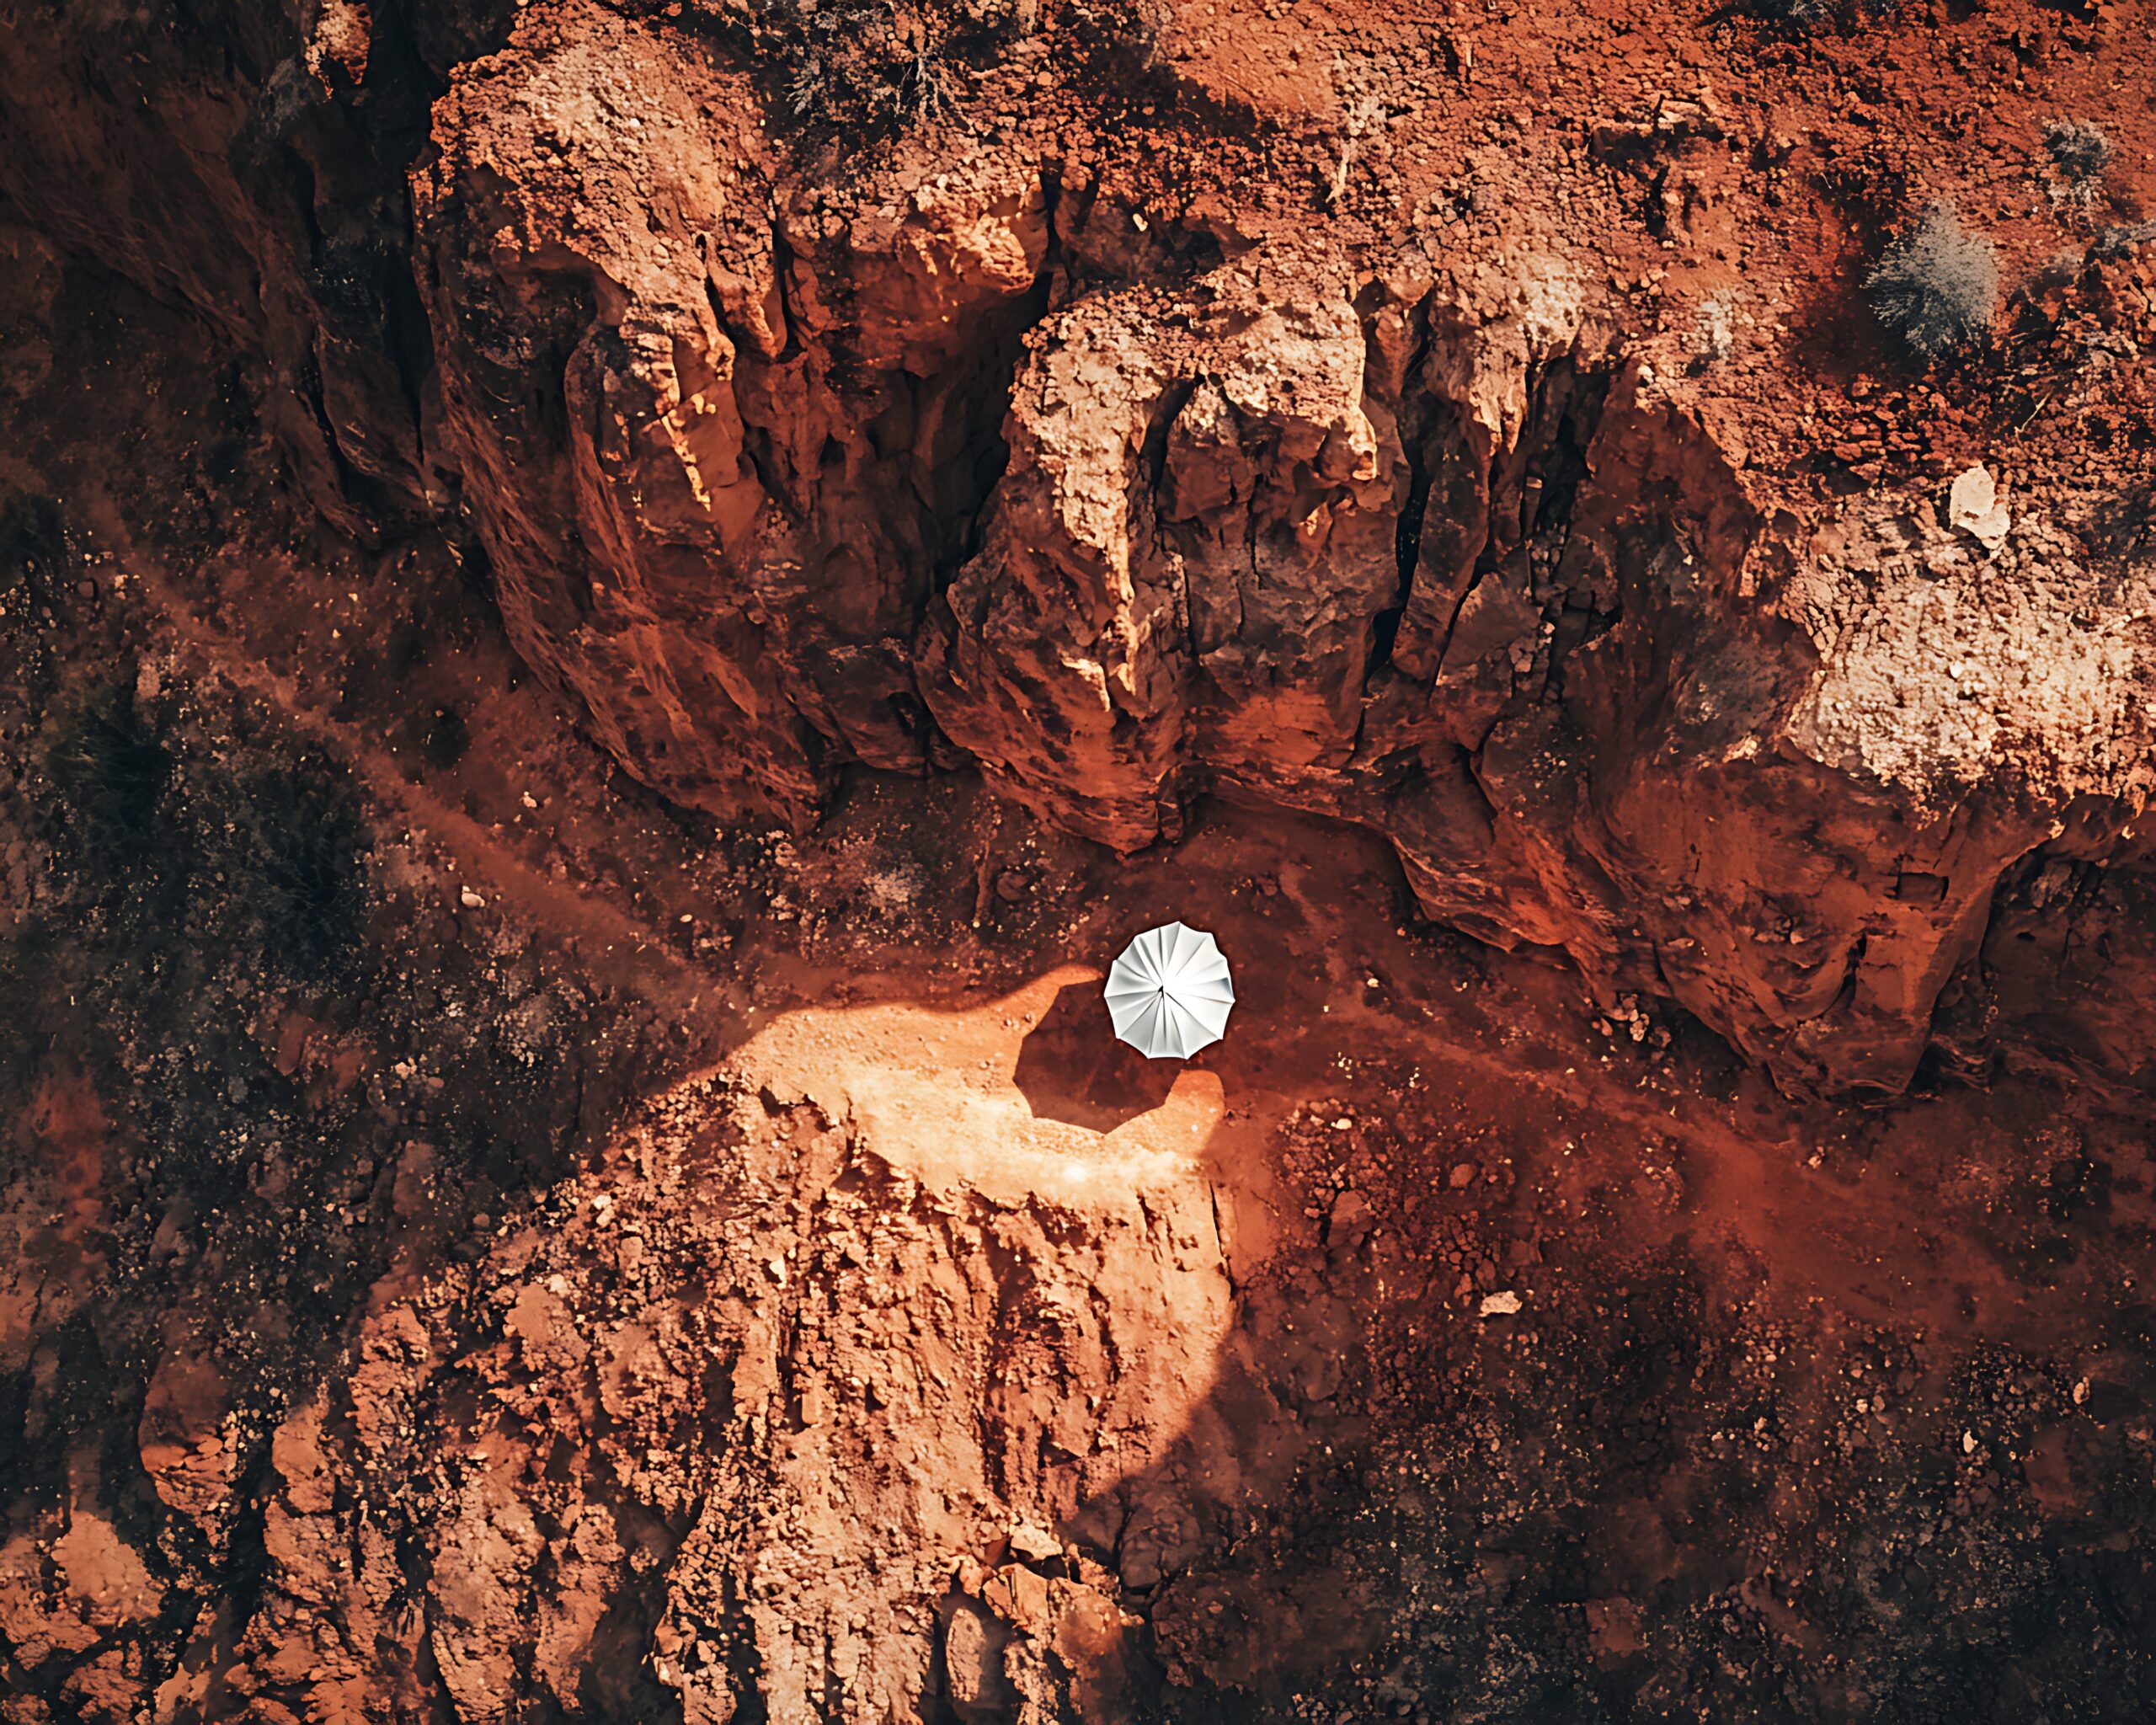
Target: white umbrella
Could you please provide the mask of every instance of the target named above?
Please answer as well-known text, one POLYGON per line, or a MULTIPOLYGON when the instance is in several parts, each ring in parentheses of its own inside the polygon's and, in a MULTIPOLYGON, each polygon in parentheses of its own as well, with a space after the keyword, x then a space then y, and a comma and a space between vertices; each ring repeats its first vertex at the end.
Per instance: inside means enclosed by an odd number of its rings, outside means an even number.
POLYGON ((1185 1058, 1221 1038, 1235 997, 1228 965, 1212 936, 1176 921, 1147 931, 1134 938, 1111 966, 1103 994, 1117 1036, 1150 1058, 1185 1058))

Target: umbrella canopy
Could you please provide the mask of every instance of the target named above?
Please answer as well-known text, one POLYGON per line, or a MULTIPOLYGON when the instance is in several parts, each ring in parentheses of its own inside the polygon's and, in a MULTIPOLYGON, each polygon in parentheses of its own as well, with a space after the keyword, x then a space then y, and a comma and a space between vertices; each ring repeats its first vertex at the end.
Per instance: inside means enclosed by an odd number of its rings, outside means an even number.
POLYGON ((1176 921, 1145 932, 1134 938, 1111 966, 1103 994, 1117 1036, 1150 1058, 1185 1058, 1221 1038, 1235 997, 1228 965, 1212 936, 1176 921))

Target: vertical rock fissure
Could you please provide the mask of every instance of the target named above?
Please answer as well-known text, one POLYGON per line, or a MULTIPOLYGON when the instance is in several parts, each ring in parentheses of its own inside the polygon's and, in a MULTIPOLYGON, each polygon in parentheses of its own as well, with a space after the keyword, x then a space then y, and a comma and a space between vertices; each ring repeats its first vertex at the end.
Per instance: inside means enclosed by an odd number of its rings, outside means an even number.
POLYGON ((1377 613, 1373 624, 1373 647, 1365 677, 1365 686, 1378 671, 1390 667, 1397 636, 1412 596, 1421 553, 1422 531, 1433 485, 1433 473, 1426 445, 1432 398, 1422 381, 1433 341, 1428 296, 1416 307, 1417 340, 1406 366, 1398 417, 1401 449, 1409 470, 1410 486, 1396 526, 1396 554, 1398 583, 1394 602, 1377 613))
POLYGON ((915 638, 960 571, 979 553, 999 486, 1008 465, 1010 450, 1004 431, 1026 359, 1025 339, 1049 315, 1054 284, 1065 261, 1057 225, 1063 191, 1058 174, 1044 171, 1040 177, 1045 238, 1040 262, 1025 293, 1020 297, 974 377, 974 398, 965 413, 969 429, 958 457, 967 468, 968 494, 959 509, 939 522, 942 544, 928 566, 923 594, 911 619, 907 638, 915 638))

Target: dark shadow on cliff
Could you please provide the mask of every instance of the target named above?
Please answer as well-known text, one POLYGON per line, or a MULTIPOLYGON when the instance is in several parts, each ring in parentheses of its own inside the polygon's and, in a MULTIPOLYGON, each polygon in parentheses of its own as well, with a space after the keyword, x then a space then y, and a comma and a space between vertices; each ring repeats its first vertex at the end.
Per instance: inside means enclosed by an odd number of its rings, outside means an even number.
POLYGON ((1097 984, 1090 982, 1062 987, 1039 1022, 1022 1041, 1013 1078, 1035 1116, 1105 1132, 1160 1107, 1166 1099, 1182 1062, 1149 1060, 1115 1038, 1097 984))

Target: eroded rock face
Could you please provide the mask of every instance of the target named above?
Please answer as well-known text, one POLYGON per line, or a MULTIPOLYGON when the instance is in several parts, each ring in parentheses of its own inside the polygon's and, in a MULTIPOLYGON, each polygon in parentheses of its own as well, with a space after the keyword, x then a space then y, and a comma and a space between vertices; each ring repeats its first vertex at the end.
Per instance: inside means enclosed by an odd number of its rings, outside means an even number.
POLYGON ((1189 293, 1109 292, 1089 296, 1033 332, 1011 419, 1011 463, 994 498, 982 553, 955 580, 923 633, 923 688, 944 730, 982 761, 995 783, 1075 830, 1128 851, 1177 830, 1180 801, 1205 768, 1241 783, 1287 786, 1344 767, 1353 750, 1375 619, 1400 586, 1393 542, 1408 477, 1387 412, 1365 398, 1364 339, 1339 266, 1301 267, 1284 258, 1215 271, 1189 293))
POLYGON ((1755 890, 1780 893, 1792 953, 1828 941, 1822 981, 1840 975, 1832 1010, 1814 1018, 1794 993, 1777 1055, 1833 1080, 1899 1089, 1924 1050, 1928 1016, 1951 974, 1982 942, 1997 890, 2030 863, 2135 853, 2132 828, 2151 791, 2149 581, 2148 573, 2089 570, 2040 506, 2016 516, 2011 541, 1991 558, 1975 538, 1944 531, 1934 496, 1881 497, 1807 542, 1806 561, 1775 599, 1816 659, 1772 740, 1777 752, 1819 776, 1811 802, 1819 812, 1766 861, 1755 890))
POLYGON ((394 1720, 427 1709, 435 1675, 462 1721, 510 1720, 545 1705, 611 1716, 881 1721, 930 1716, 946 1687, 963 1717, 1013 1720, 1118 1717, 1123 1665, 1142 1658, 1107 1573, 1069 1563, 1052 1530, 1166 1449, 1211 1385, 1213 1356, 1230 1322, 1230 1292, 1206 1182, 1189 1167, 1088 1182, 1064 1204, 897 1162, 823 1110, 853 1108, 843 1096, 782 1101, 737 1071, 683 1087, 616 1146, 605 1168, 564 1189, 549 1226, 506 1231, 475 1264, 394 1276, 376 1290, 349 1374, 315 1387, 274 1434, 263 1599, 222 1678, 260 1720, 394 1720))
POLYGON ((2041 845, 2099 854, 2140 806, 2143 650, 2130 594, 2104 599, 2038 513, 1995 546, 1954 530, 1928 495, 1878 496, 1829 521, 1790 508, 1668 342, 1631 339, 1601 311, 1583 262, 1533 248, 1357 272, 1338 252, 1276 238, 1199 268, 1017 153, 906 166, 856 196, 783 195, 743 90, 688 44, 600 14, 532 29, 504 60, 470 69, 436 115, 442 152, 417 191, 425 284, 443 354, 445 425, 519 646, 589 709, 595 732, 632 771, 688 802, 812 818, 843 762, 921 769, 934 729, 1001 788, 1072 830, 1128 852, 1176 835, 1194 797, 1219 792, 1365 821, 1391 837, 1424 911, 1492 941, 1562 947, 1620 1017, 1671 996, 1796 1087, 1900 1088, 1928 1047, 1932 1002, 1981 938, 1996 884, 2041 845))
POLYGON ((1617 1005, 1625 993, 1672 995, 1795 1086, 1902 1087, 1926 1049, 1932 1001, 1981 937, 1995 884, 2040 846, 2101 852, 2130 825, 2148 793, 2146 584, 2100 583, 2037 515, 1998 554, 1946 527, 1929 495, 1878 496, 1841 521, 1811 528, 1759 496, 1698 402, 1582 318, 1577 275, 1556 259, 1519 258, 1445 281, 1387 283, 1375 312, 1353 316, 1338 278, 1264 260, 1217 272, 1182 297, 1096 295, 1037 330, 1013 403, 1011 467, 994 498, 983 553, 958 576, 923 634, 923 687, 941 723, 1002 788, 1068 825, 1125 849, 1173 832, 1182 798, 1212 788, 1364 820, 1391 836, 1426 911, 1497 942, 1563 946, 1617 1005))
POLYGON ((448 495, 444 477, 427 462, 422 428, 430 385, 429 346, 410 270, 405 168, 424 140, 429 83, 450 61, 425 62, 423 49, 452 56, 497 39, 508 8, 456 1, 427 9, 415 41, 394 23, 384 29, 358 0, 312 0, 289 5, 225 0, 176 16, 162 8, 66 8, 10 35, 0 112, 0 193, 84 270, 77 291, 97 295, 101 271, 123 275, 198 316, 213 340, 242 358, 262 411, 316 508, 355 534, 430 517, 448 495))
MULTIPOLYGON (((1374 242, 1254 223, 1201 198, 1171 232, 1102 192, 1081 151, 1057 155, 1018 126, 901 146, 858 186, 799 174, 723 32, 592 6, 422 8, 397 24, 343 4, 271 19, 238 8, 158 48, 152 120, 84 92, 54 37, 7 114, 10 197, 41 229, 184 301, 268 357, 288 436, 328 511, 360 527, 361 495, 462 510, 486 554, 510 635, 624 766, 684 803, 814 820, 848 765, 910 772, 974 761, 1003 792, 1120 851, 1172 837, 1195 798, 1214 793, 1324 812, 1385 832, 1424 911, 1492 942, 1561 947, 1635 1027, 1641 998, 1673 997, 1795 1087, 1898 1089, 1931 1042, 1933 1003, 1982 938, 1995 891, 2050 857, 2100 860, 2121 844, 2147 793, 2145 567, 2094 571, 2038 494, 1964 510, 1906 483, 1828 505, 1751 457, 1708 366, 1731 341, 1726 302, 1699 341, 1637 328, 1584 251, 1539 240, 1449 248, 1423 233, 1374 242), (220 42, 254 67, 242 90, 205 69, 220 42), (396 181, 409 161, 413 299, 396 181), (94 156, 109 196, 76 191, 94 156)), ((1664 131, 1614 131, 1596 146, 1614 160, 1673 148, 1702 174, 1726 129, 1694 103, 1664 131)), ((1682 231, 1708 193, 1691 179, 1657 219, 1682 231)))
POLYGON ((610 750, 671 795, 714 809, 756 806, 809 819, 841 761, 918 772, 926 759, 907 647, 934 577, 955 560, 995 462, 1002 348, 1014 341, 1047 252, 1048 215, 1038 170, 995 161, 845 204, 815 197, 782 206, 750 90, 695 52, 603 14, 474 70, 437 111, 440 157, 416 188, 422 277, 444 360, 445 442, 458 461, 512 635, 528 659, 578 698, 610 750))

